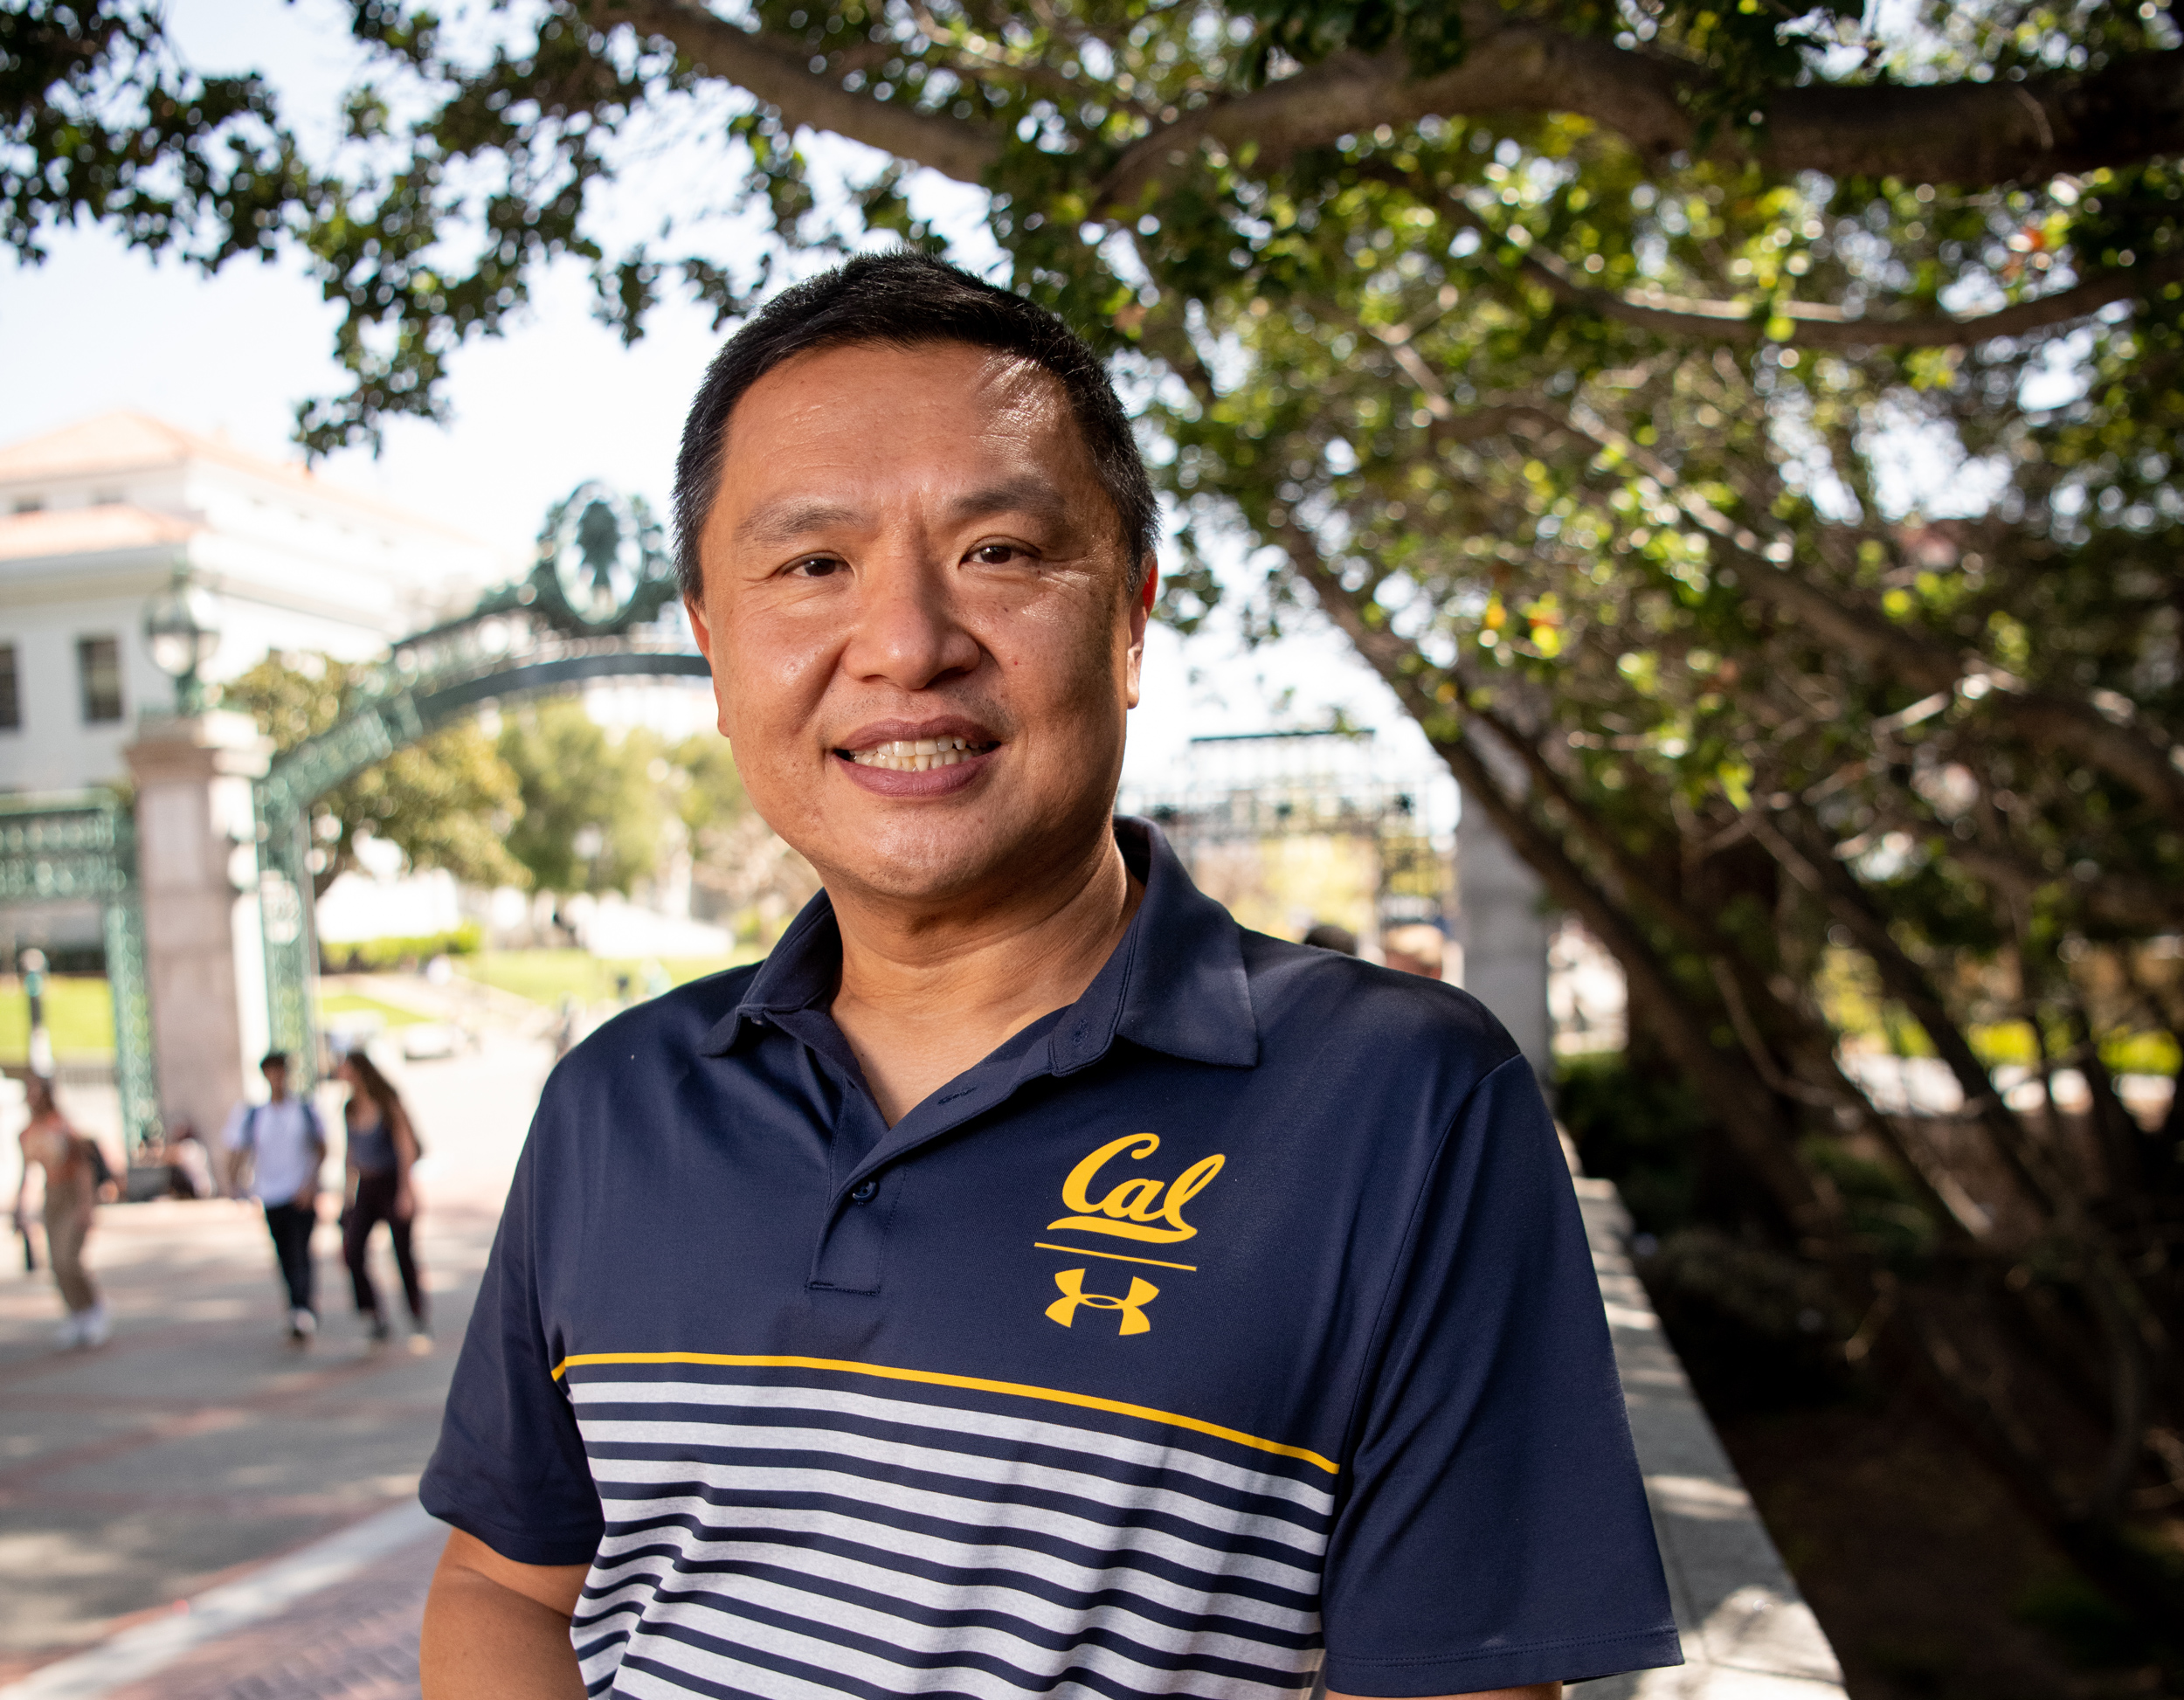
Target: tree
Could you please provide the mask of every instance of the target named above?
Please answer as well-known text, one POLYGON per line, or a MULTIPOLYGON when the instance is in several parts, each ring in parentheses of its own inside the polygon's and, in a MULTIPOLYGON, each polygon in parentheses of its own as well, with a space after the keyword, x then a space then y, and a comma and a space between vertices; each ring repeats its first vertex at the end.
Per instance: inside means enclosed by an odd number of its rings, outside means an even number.
POLYGON ((1752 1220, 1825 1273, 1849 1339, 1937 1402, 2085 1568, 2154 1623, 2184 1621, 2167 1511, 2184 1496, 2184 1176, 2177 1121, 2152 1134, 2123 1110, 2111 1073, 2120 1029, 2180 1030, 2170 942, 2184 923, 2184 581, 2180 575, 2184 53, 2165 5, 1922 4, 1885 40, 1841 9, 1699 0, 1198 4, 761 0, 734 23, 695 0, 546 1, 473 49, 394 0, 356 10, 390 72, 351 102, 354 156, 305 166, 258 86, 182 93, 149 10, 32 8, 6 38, 10 239, 80 210, 211 264, 271 242, 299 246, 341 306, 350 390, 305 406, 299 430, 318 449, 367 437, 387 413, 430 413, 447 349, 499 324, 540 262, 572 253, 594 266, 603 314, 632 336, 663 290, 680 285, 731 316, 768 284, 773 256, 890 232, 927 242, 903 192, 907 161, 983 189, 1015 282, 1093 329, 1151 403, 1149 444, 1192 529, 1162 608, 1186 626, 1226 591, 1188 544, 1206 525, 1241 530, 1261 580, 1241 590, 1253 630, 1324 616, 1389 683, 1480 807, 1624 964, 1648 1040, 1709 1107, 1752 1220), (779 246, 739 273, 688 229, 612 254, 591 231, 646 114, 704 110, 723 84, 749 97, 730 121, 779 246), (1959 1125, 1888 1114, 1845 1064, 1843 986, 1863 984, 1963 1088, 1959 1125), (892 157, 828 211, 795 139, 805 126, 864 141, 892 157), (1988 1066, 2011 1046, 2030 1061, 2029 1094, 1999 1095, 1988 1066), (2083 1077, 2090 1109, 2065 1115, 2053 1086, 2065 1064, 2083 1077))
MULTIPOLYGON (((319 894, 356 863, 356 842, 366 835, 393 844, 413 868, 446 870, 462 882, 480 886, 523 883, 524 874, 501 842, 520 806, 515 777, 474 722, 456 722, 392 755, 317 799, 313 805, 313 835, 318 848, 314 885, 319 894)), ((369 669, 318 653, 273 653, 221 688, 222 703, 252 715, 280 751, 331 729, 366 687, 369 669)))
POLYGON ((579 698, 551 698, 509 713, 498 737, 498 751, 515 776, 523 810, 508 834, 507 849, 539 889, 559 894, 627 892, 657 869, 664 819, 660 784, 649 770, 660 757, 656 738, 639 729, 615 742, 590 717, 579 698))
POLYGON ((800 907, 819 888, 819 878, 805 860, 777 835, 749 804, 729 743, 712 733, 701 733, 686 739, 670 755, 679 783, 681 818, 694 856, 693 879, 740 929, 749 928, 770 945, 800 907))

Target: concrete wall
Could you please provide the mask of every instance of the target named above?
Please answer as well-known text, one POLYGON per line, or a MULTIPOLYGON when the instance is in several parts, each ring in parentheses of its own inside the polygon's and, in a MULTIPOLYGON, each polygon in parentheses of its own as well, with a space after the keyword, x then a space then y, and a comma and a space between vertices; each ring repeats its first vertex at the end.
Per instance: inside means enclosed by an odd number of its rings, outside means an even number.
POLYGON ((1575 1181, 1602 1290, 1638 1457, 1645 1482, 1686 1660, 1683 1667, 1574 1684, 1567 1690, 1572 1700, 1844 1700, 1841 1670, 1821 1627, 1803 1601, 1690 1386, 1628 1260, 1629 1219, 1611 1183, 1579 1176, 1575 1181))

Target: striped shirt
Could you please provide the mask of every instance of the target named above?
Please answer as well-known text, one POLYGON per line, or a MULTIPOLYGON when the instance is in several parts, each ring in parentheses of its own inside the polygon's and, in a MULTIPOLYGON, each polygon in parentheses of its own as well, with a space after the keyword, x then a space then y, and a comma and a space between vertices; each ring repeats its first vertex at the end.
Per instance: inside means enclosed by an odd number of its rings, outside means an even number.
POLYGON ((1680 1657, 1582 1229, 1554 1133, 1528 1068, 1489 1015, 1454 989, 1246 932, 1197 891, 1150 827, 1116 828, 1146 894, 1121 945, 1086 992, 886 1126, 828 1010, 840 940, 822 895, 762 966, 689 985, 607 1024, 556 1069, 512 1187, 421 1491, 427 1508, 518 1563, 589 1567, 570 1634, 590 1693, 635 1696, 1198 1697, 1460 1693, 1675 1663, 1680 1657))
POLYGON ((600 1495, 605 1525, 574 1627, 590 1691, 667 1695, 693 1676, 721 1690, 799 1696, 940 1692, 1002 1697, 1073 1689, 1119 1697, 1157 1692, 1274 1697, 1307 1690, 1318 1663, 1320 1573, 1335 1497, 1327 1461, 1284 1459, 1245 1438, 1183 1429, 1153 1413, 1098 1427, 1048 1390, 968 1388, 876 1376, 865 1365, 745 1362, 622 1363, 610 1357, 570 1366, 568 1388, 600 1495))

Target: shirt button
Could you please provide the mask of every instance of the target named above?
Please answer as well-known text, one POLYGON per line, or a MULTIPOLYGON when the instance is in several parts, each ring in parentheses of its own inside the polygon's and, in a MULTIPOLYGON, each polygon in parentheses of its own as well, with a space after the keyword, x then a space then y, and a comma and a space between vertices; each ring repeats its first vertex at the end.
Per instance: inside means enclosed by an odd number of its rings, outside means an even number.
POLYGON ((878 1183, 875 1178, 867 1177, 854 1186, 849 1194, 852 1200, 860 1204, 868 1202, 875 1196, 878 1190, 878 1183))

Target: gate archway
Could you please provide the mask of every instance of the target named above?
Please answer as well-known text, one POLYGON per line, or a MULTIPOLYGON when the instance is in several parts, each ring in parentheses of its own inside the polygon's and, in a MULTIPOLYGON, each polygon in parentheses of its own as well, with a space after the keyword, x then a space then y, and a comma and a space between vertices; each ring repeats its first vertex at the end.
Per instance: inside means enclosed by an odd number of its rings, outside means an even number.
POLYGON ((253 785, 268 1033, 273 1047, 287 1051, 305 1089, 315 1082, 319 1050, 312 992, 318 967, 310 805, 327 791, 442 726, 491 704, 553 694, 600 680, 643 676, 706 679, 708 668, 678 621, 671 627, 660 619, 675 597, 674 579, 656 526, 639 501, 587 483, 549 514, 536 563, 525 579, 487 594, 472 612, 393 644, 362 701, 329 730, 284 751, 253 785))

